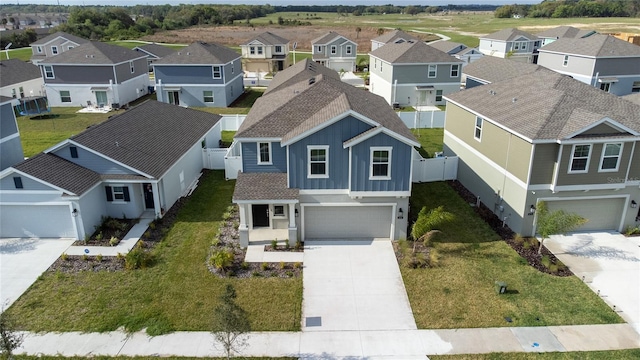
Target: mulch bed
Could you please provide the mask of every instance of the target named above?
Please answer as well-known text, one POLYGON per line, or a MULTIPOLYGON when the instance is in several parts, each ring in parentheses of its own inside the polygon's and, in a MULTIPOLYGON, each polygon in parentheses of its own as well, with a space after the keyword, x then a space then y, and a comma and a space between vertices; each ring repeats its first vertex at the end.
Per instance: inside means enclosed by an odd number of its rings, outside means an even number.
POLYGON ((133 226, 139 222, 139 219, 125 219, 107 218, 88 239, 75 241, 72 245, 75 246, 116 246, 122 238, 130 231, 133 226), (112 238, 117 239, 117 242, 111 243, 112 238), (107 226, 107 223, 113 225, 117 224, 117 226, 107 226))
POLYGON ((556 276, 571 276, 574 274, 566 267, 560 267, 557 272, 550 271, 549 268, 542 263, 543 256, 548 256, 551 264, 562 264, 546 247, 542 246, 542 253, 538 255, 538 247, 534 246, 526 248, 522 242, 515 241, 516 234, 507 226, 503 226, 502 222, 499 217, 495 214, 487 207, 481 203, 479 207, 475 206, 476 200, 476 196, 463 186, 460 182, 454 180, 446 182, 468 203, 474 205, 474 210, 499 236, 517 252, 520 256, 526 260, 528 264, 541 272, 556 276))

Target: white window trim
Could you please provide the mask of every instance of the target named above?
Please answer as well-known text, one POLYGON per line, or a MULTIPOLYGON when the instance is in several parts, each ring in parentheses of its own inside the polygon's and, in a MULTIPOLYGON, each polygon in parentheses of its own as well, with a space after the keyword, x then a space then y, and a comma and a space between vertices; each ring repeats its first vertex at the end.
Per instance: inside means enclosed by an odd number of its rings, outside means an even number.
POLYGON ((262 55, 264 52, 263 47, 261 46, 257 46, 257 53, 258 55, 262 55))
MULTIPOLYGON (((307 178, 329 178, 329 145, 307 145, 307 178), (311 174, 311 150, 325 150, 325 174, 311 174)), ((318 160, 317 163, 321 163, 318 160)))
POLYGON ((347 55, 351 55, 352 53, 352 45, 347 45, 345 49, 347 55))
POLYGON ((55 79, 55 75, 54 71, 53 66, 49 65, 49 66, 46 65, 44 66, 43 67, 45 79, 55 79), (48 76, 47 73, 47 68, 51 68, 50 69, 51 76, 48 76))
POLYGON ((436 78, 437 76, 437 65, 433 64, 429 64, 428 67, 428 78, 436 78), (431 70, 433 66, 434 72, 433 70, 434 74, 435 75, 431 76, 431 70))
POLYGON ((273 205, 272 206, 272 216, 275 218, 279 218, 286 219, 287 217, 287 209, 285 204, 275 204, 273 205), (283 213, 281 214, 276 214, 275 208, 277 207, 279 206, 283 207, 283 213))
POLYGON ((335 45, 331 45, 330 52, 330 54, 335 55, 333 54, 337 54, 337 46, 335 45))
POLYGON ((203 90, 203 102, 206 103, 213 103, 215 102, 214 95, 212 90, 203 90), (207 92, 211 92, 211 101, 207 101, 206 99, 208 96, 204 94, 207 92))
POLYGON ((369 180, 391 180, 392 158, 392 147, 370 147, 370 167, 369 180), (388 151, 388 170, 386 176, 373 176, 373 167, 374 165, 373 160, 374 156, 374 151, 388 151))
MULTIPOLYGON (((599 166, 599 172, 617 172, 619 169, 620 164, 624 147, 624 143, 620 142, 621 143, 607 143, 603 144, 599 166), (620 149, 619 152, 617 156, 615 156, 617 159, 616 163, 616 167, 613 169, 604 169, 602 168, 605 157, 605 153, 607 145, 620 145, 620 149)), ((615 157, 613 156, 606 156, 609 158, 615 157)))
POLYGON ((272 146, 271 142, 257 142, 257 164, 260 165, 272 165, 273 156, 272 151, 272 146), (268 147, 269 161, 265 162, 261 161, 261 157, 260 146, 262 144, 268 144, 268 147))
POLYGON ((571 149, 571 153, 570 160, 568 166, 568 173, 571 174, 588 173, 589 169, 590 160, 593 147, 593 145, 591 144, 574 144, 571 149), (589 146, 589 149, 584 170, 572 170, 572 166, 574 158, 575 150, 576 146, 589 146))
POLYGON ((564 55, 563 60, 563 67, 567 67, 568 65, 569 59, 569 55, 564 55))
POLYGON ((111 185, 112 199, 113 199, 112 203, 126 203, 124 195, 124 185, 113 185, 112 187, 111 185), (121 188, 122 190, 123 191, 116 192, 115 188, 121 188), (122 199, 118 199, 116 198, 116 194, 122 196, 122 199))
POLYGON ((482 137, 484 120, 482 117, 476 116, 476 118, 474 124, 474 134, 473 132, 474 139, 478 140, 476 141, 481 141, 482 137), (476 136, 476 130, 479 130, 480 134, 480 136, 476 136), (478 125, 478 119, 481 119, 479 127, 478 125))
POLYGON ((255 55, 255 46, 250 46, 249 49, 250 55, 255 55))
POLYGON ((135 66, 133 61, 129 61, 130 70, 132 74, 135 72, 135 66))
POLYGON ((70 90, 61 90, 59 91, 60 97, 60 102, 63 103, 70 103, 72 102, 70 90), (62 92, 64 92, 68 93, 68 96, 64 96, 64 97, 68 97, 69 101, 63 101, 63 96, 62 92))
POLYGON ((56 55, 59 54, 58 47, 56 46, 51 46, 51 51, 52 55, 56 55), (55 48, 55 52, 54 50, 55 48))
POLYGON ((279 54, 281 54, 283 52, 282 49, 282 45, 275 45, 274 48, 274 53, 279 54))
POLYGON ((460 71, 460 65, 458 64, 452 64, 451 67, 450 77, 452 78, 456 78, 459 77, 460 71), (457 69, 455 71, 456 73, 455 77, 453 74, 454 72, 454 67, 457 69))
POLYGON ((37 46, 37 53, 42 53, 42 47, 41 46, 37 46))
POLYGON ((218 66, 214 65, 213 67, 212 65, 212 75, 213 79, 222 79, 222 66, 218 66), (216 68, 220 69, 218 71, 219 75, 218 76, 214 75, 216 74, 215 68, 216 68))

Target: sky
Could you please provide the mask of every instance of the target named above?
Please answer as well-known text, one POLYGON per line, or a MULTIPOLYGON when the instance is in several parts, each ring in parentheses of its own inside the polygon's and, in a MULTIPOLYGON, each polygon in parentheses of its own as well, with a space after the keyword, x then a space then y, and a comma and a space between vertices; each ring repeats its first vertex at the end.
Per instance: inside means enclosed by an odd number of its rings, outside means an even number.
POLYGON ((542 0, 110 0, 105 2, 104 0, 52 0, 2 0, 3 5, 14 4, 44 4, 53 5, 57 4, 64 5, 112 5, 123 6, 140 4, 144 5, 183 4, 250 4, 254 5, 265 4, 269 4, 277 6, 296 5, 338 5, 380 5, 391 4, 404 6, 409 5, 441 5, 454 4, 458 5, 469 4, 482 4, 501 5, 517 3, 520 4, 531 4, 540 3, 542 0))

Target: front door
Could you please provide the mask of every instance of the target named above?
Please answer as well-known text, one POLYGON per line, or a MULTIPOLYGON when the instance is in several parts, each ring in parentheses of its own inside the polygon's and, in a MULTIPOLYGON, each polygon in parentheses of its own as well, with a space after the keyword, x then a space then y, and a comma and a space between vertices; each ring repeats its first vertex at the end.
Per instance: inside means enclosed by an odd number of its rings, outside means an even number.
POLYGON ((278 61, 277 64, 277 70, 280 71, 284 70, 284 61, 278 61))
POLYGON ((145 208, 148 209, 154 209, 154 202, 153 189, 151 184, 150 183, 146 183, 144 184, 143 185, 143 189, 145 204, 145 208))
POLYGON ((96 104, 100 107, 103 107, 107 105, 108 104, 107 93, 106 91, 95 91, 96 100, 96 104))
POLYGON ((179 92, 177 91, 168 91, 167 94, 169 104, 179 105, 180 104, 179 97, 179 92))
POLYGON ((253 204, 252 207, 252 211, 253 227, 269 227, 269 206, 265 204, 253 204))

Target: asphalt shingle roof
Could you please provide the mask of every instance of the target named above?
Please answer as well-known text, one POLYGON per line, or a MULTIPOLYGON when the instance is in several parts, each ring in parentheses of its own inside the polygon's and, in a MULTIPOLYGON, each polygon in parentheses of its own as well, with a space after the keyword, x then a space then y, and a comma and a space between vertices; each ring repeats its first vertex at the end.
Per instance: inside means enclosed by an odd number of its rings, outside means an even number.
POLYGON ((428 45, 446 53, 456 50, 454 53, 457 53, 467 48, 467 46, 463 44, 455 42, 447 41, 442 40, 444 41, 437 41, 429 43, 428 45))
POLYGON ((492 83, 539 71, 542 67, 538 65, 490 56, 484 56, 469 64, 463 68, 463 73, 469 76, 492 83))
POLYGON ((233 201, 252 200, 298 200, 299 194, 299 188, 287 188, 287 173, 238 173, 233 195, 232 197, 233 201))
POLYGON ((527 32, 514 28, 507 28, 500 30, 491 34, 481 37, 481 39, 486 39, 502 41, 512 41, 517 39, 521 37, 524 37, 530 40, 537 39, 537 36, 527 32))
POLYGON ((624 99, 635 103, 639 105, 640 105, 640 93, 631 93, 633 94, 626 95, 622 97, 624 99))
POLYGON ((540 52, 554 52, 579 55, 594 57, 620 57, 625 56, 640 57, 640 46, 631 43, 608 35, 599 34, 595 34, 585 38, 567 38, 559 39, 551 43, 546 45, 539 49, 540 52))
POLYGON ((593 33, 593 30, 584 30, 570 26, 560 26, 551 28, 537 34, 538 37, 543 38, 553 38, 557 39, 564 38, 581 38, 589 35, 593 33))
POLYGON ((37 155, 13 166, 17 170, 35 177, 67 191, 72 195, 80 195, 88 190, 101 181, 100 175, 93 171, 52 154, 46 153, 41 153, 37 155))
POLYGON ((333 70, 308 59, 306 59, 291 66, 284 71, 278 72, 274 77, 267 88, 264 93, 265 94, 298 82, 302 80, 307 80, 321 74, 324 76, 332 77, 339 79, 339 74, 333 70))
POLYGON ((18 59, 0 60, 0 87, 3 87, 35 79, 42 78, 39 67, 18 59))
POLYGON ((77 143, 151 176, 155 178, 159 178, 196 143, 200 141, 220 119, 218 115, 155 101, 148 101, 119 115, 112 117, 106 121, 90 128, 81 133, 70 138, 77 143))
POLYGON ((446 53, 424 43, 425 42, 408 43, 389 43, 371 52, 370 55, 393 64, 440 63, 462 63, 462 61, 453 57, 446 53))
POLYGON ((374 41, 386 44, 395 41, 399 39, 404 39, 405 41, 420 42, 422 41, 420 39, 401 30, 395 29, 393 31, 387 32, 382 35, 371 40, 374 41))
POLYGON ((526 138, 533 140, 554 140, 564 139, 602 119, 607 117, 635 131, 640 131, 640 106, 615 95, 610 94, 561 74, 548 70, 543 70, 535 73, 458 92, 446 96, 450 101, 462 105, 526 138))
POLYGON ((64 32, 59 31, 47 36, 32 43, 29 45, 43 45, 59 37, 61 37, 78 44, 82 44, 90 42, 90 40, 83 38, 64 32))
POLYGON ((149 44, 148 44, 141 46, 136 47, 156 56, 156 57, 161 58, 165 57, 175 52, 176 50, 170 48, 165 46, 153 43, 149 44))
POLYGON ((13 100, 13 98, 5 96, 0 95, 0 103, 3 103, 8 102, 13 100))
POLYGON ((225 64, 241 57, 239 53, 227 47, 215 43, 195 42, 186 47, 174 52, 173 53, 154 63, 154 65, 191 64, 200 64, 204 65, 213 64, 225 64))
POLYGON ((268 45, 276 45, 285 44, 289 43, 289 40, 270 32, 264 32, 244 43, 243 45, 247 45, 256 40, 263 44, 268 45))
POLYGON ((350 41, 352 41, 350 39, 336 32, 332 31, 331 31, 326 34, 311 41, 311 44, 324 44, 328 43, 332 41, 338 37, 342 37, 350 41))
MULTIPOLYGON (((319 74, 312 79, 305 77, 295 77, 297 82, 288 82, 288 86, 281 86, 277 90, 267 92, 257 100, 236 134, 237 138, 272 137, 280 138, 284 142, 315 128, 332 119, 348 111, 353 111, 373 120, 388 129, 412 141, 416 141, 413 135, 382 97, 344 83, 338 77, 319 74)), ((278 74, 286 73, 289 69, 278 74)), ((307 63, 312 61, 306 58, 307 63)))
POLYGON ((95 41, 91 41, 82 45, 66 51, 54 56, 45 58, 40 64, 88 64, 103 65, 107 64, 111 65, 133 60, 146 56, 138 52, 124 47, 95 41))

